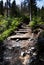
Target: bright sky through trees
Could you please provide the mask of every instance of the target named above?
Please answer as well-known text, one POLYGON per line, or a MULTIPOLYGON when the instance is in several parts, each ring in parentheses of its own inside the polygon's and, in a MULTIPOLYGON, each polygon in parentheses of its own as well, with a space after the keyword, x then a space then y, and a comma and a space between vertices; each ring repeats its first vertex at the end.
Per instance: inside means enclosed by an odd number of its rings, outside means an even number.
MULTIPOLYGON (((40 0, 42 1, 37 1, 37 6, 41 8, 43 5, 44 7, 44 0, 40 0)), ((22 3, 20 2, 24 0, 16 0, 16 4, 20 4, 19 5, 22 3)), ((3 0, 5 4, 5 2, 7 0, 3 0)), ((13 0, 10 1, 12 2, 13 0)))
POLYGON ((40 9, 43 5, 44 7, 44 0, 40 0, 42 1, 37 1, 37 5, 40 9))

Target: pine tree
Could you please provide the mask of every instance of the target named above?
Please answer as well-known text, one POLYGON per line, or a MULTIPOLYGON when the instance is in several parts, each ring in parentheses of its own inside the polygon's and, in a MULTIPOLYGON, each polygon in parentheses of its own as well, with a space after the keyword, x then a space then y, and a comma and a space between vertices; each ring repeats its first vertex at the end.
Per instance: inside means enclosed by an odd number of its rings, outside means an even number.
POLYGON ((12 17, 16 16, 16 4, 15 0, 13 0, 11 8, 11 15, 12 17))
POLYGON ((37 13, 36 1, 37 0, 30 0, 29 4, 30 16, 30 22, 32 20, 33 16, 36 16, 37 15, 36 11, 37 13))
POLYGON ((6 0, 5 5, 5 6, 7 13, 7 18, 8 16, 8 0, 6 0))
POLYGON ((7 14, 7 18, 10 14, 10 12, 9 11, 11 7, 11 0, 6 0, 5 5, 6 10, 7 14))
POLYGON ((37 13, 36 1, 37 0, 26 0, 26 1, 28 4, 29 11, 30 17, 30 22, 32 20, 33 16, 36 16, 37 15, 36 11, 37 13))
POLYGON ((31 21, 33 17, 37 15, 37 9, 36 4, 36 0, 24 0, 24 10, 28 10, 26 8, 27 6, 30 16, 30 21, 31 21))
POLYGON ((0 14, 3 15, 4 15, 3 3, 3 0, 1 0, 0 3, 0 14))
POLYGON ((41 18, 44 23, 44 7, 41 8, 41 12, 40 15, 41 13, 41 18))

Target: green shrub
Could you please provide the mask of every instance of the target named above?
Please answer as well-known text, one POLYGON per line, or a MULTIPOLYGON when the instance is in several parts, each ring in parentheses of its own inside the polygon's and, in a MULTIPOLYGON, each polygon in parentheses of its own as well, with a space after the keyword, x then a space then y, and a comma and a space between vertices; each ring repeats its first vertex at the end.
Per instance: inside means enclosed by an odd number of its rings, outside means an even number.
POLYGON ((44 24, 44 21, 43 23, 41 17, 38 17, 37 20, 37 24, 42 25, 40 24, 44 24))
POLYGON ((42 22, 41 17, 39 17, 35 18, 37 17, 33 18, 31 22, 29 24, 30 27, 36 27, 36 25, 39 25, 44 24, 44 22, 42 22))
POLYGON ((0 39, 3 40, 9 36, 12 30, 10 29, 9 29, 5 31, 0 35, 0 39))
POLYGON ((37 22, 35 21, 31 21, 29 24, 30 27, 35 27, 37 24, 37 22))
POLYGON ((22 19, 23 18, 15 18, 11 19, 5 19, 7 20, 3 19, 2 20, 2 21, 0 25, 2 25, 1 31, 2 30, 3 31, 0 35, 0 40, 2 40, 2 41, 6 38, 17 28, 20 23, 22 19), (11 22, 8 22, 9 21, 11 22), (8 29, 7 30, 7 28, 8 28, 8 29), (6 30, 3 30, 4 29, 6 30))
POLYGON ((6 30, 7 29, 8 21, 4 19, 3 18, 0 22, 0 32, 2 32, 6 30))
POLYGON ((41 22, 41 20, 42 22, 41 17, 37 17, 37 22, 41 22))
POLYGON ((44 22, 40 22, 38 23, 39 25, 44 24, 44 22))

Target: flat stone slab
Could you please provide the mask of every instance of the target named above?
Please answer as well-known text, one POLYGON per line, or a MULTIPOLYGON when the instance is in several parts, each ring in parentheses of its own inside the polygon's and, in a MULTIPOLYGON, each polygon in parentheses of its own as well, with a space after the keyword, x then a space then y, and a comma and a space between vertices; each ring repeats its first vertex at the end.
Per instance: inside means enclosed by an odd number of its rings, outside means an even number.
POLYGON ((32 36, 28 34, 30 33, 26 33, 26 34, 14 35, 7 38, 8 40, 13 39, 28 39, 32 36))
POLYGON ((15 31, 15 33, 26 33, 30 31, 28 31, 15 31))
POLYGON ((19 31, 31 31, 31 29, 27 28, 29 29, 19 29, 19 31))

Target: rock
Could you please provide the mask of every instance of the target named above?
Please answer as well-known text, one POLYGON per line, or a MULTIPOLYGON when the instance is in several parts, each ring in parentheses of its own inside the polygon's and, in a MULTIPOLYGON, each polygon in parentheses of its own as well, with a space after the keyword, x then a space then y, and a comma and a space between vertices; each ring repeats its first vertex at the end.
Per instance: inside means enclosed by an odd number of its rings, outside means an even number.
POLYGON ((18 40, 20 39, 16 39, 16 42, 20 41, 18 40))
POLYGON ((36 49, 34 48, 36 47, 31 47, 32 50, 36 49))
POLYGON ((34 56, 36 56, 38 54, 34 52, 33 55, 34 56))
POLYGON ((5 60, 11 60, 13 58, 11 57, 4 57, 5 60))
POLYGON ((21 52, 21 56, 23 56, 24 52, 21 52))
POLYGON ((19 56, 21 57, 19 57, 23 65, 28 65, 29 63, 30 55, 27 54, 23 57, 19 56))
POLYGON ((11 50, 13 48, 9 46, 7 48, 11 50))

